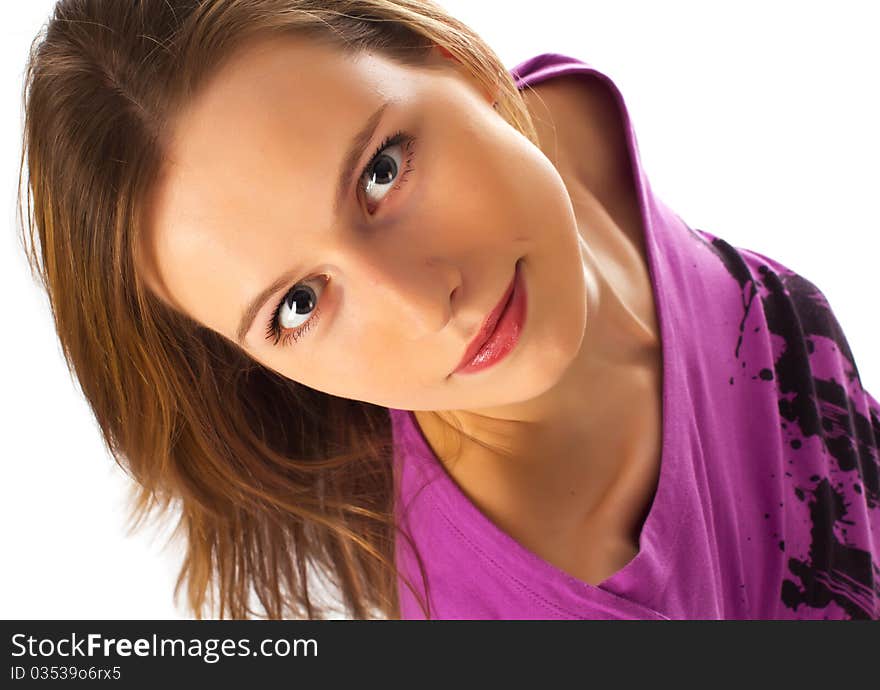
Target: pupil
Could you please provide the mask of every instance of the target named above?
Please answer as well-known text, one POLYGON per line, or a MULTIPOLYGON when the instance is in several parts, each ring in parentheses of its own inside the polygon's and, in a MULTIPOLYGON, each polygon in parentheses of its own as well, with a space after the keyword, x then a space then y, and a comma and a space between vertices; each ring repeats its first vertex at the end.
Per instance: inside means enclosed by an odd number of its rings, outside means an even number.
POLYGON ((301 314, 306 313, 314 307, 314 292, 309 288, 301 288, 303 289, 298 289, 291 293, 291 299, 288 304, 290 307, 294 301, 296 304, 296 313, 301 314), (298 299, 295 296, 304 292, 308 293, 304 300, 298 299))
POLYGON ((393 159, 392 159, 387 156, 383 156, 375 165, 374 170, 379 170, 380 172, 374 174, 374 182, 380 184, 386 184, 391 181, 391 179, 396 172, 397 166, 393 159), (381 171, 383 165, 386 161, 390 167, 390 171, 384 171, 387 173, 388 179, 382 180, 383 175, 381 171))

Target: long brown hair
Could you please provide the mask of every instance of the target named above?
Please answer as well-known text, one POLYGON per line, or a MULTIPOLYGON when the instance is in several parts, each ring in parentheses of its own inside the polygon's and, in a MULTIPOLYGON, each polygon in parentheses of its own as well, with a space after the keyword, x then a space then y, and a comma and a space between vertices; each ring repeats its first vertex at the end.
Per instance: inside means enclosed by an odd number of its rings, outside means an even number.
POLYGON ((498 113, 536 145, 538 141, 529 113, 506 67, 477 34, 429 0, 62 0, 30 47, 22 96, 25 115, 19 186, 27 163, 27 220, 17 199, 24 247, 32 272, 46 292, 67 365, 78 380, 116 463, 133 479, 130 501, 131 531, 150 517, 177 513, 176 535, 184 534, 186 550, 173 598, 186 582, 187 604, 195 618, 214 617, 324 618, 330 608, 309 589, 315 575, 337 590, 350 618, 400 618, 394 543, 400 530, 395 523, 390 416, 385 408, 312 390, 262 366, 231 341, 172 308, 148 290, 134 266, 149 197, 162 164, 170 123, 208 78, 246 42, 281 33, 324 41, 348 51, 372 50, 407 65, 421 65, 433 44, 447 48, 498 100, 498 113))

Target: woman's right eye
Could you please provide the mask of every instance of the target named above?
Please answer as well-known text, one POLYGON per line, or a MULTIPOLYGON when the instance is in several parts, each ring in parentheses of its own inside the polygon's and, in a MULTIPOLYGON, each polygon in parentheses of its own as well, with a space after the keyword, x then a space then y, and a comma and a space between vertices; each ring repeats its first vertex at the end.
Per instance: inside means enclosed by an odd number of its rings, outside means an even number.
POLYGON ((274 311, 267 330, 267 339, 272 339, 276 345, 280 339, 286 345, 290 340, 297 341, 309 330, 314 326, 317 321, 320 309, 317 305, 323 290, 322 286, 316 291, 310 284, 316 281, 302 281, 295 284, 284 296, 274 311))

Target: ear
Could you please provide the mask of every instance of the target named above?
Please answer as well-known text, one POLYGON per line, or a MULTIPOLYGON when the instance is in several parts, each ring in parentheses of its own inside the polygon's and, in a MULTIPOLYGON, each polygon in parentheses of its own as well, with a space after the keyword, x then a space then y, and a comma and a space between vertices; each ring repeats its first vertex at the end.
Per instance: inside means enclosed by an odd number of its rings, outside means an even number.
POLYGON ((438 44, 436 47, 440 54, 449 59, 457 60, 453 54, 449 50, 442 46, 438 44))
POLYGON ((433 44, 431 59, 439 65, 445 65, 456 66, 461 64, 459 60, 446 48, 438 44, 433 44))

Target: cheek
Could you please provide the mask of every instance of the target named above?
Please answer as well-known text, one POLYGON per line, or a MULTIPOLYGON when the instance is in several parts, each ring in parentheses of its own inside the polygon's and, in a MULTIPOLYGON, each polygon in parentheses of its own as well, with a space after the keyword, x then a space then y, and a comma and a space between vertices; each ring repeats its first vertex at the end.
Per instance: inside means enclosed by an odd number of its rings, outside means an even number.
POLYGON ((369 364, 365 360, 357 367, 349 370, 323 369, 320 373, 320 380, 311 383, 303 382, 315 389, 337 397, 388 407, 393 407, 402 400, 411 400, 415 394, 413 382, 406 376, 406 370, 400 366, 384 367, 384 363, 374 361, 369 364))
POLYGON ((509 242, 511 237, 529 242, 550 243, 561 242, 566 251, 571 251, 576 243, 576 225, 570 197, 563 179, 551 161, 535 145, 503 121, 499 125, 495 122, 487 132, 481 133, 480 148, 471 148, 467 164, 455 178, 456 185, 455 206, 465 213, 471 224, 478 218, 480 232, 496 230, 503 236, 498 238, 509 242))
POLYGON ((296 343, 285 346, 279 344, 277 352, 263 358, 263 363, 285 377, 315 390, 339 397, 372 402, 374 397, 395 388, 398 382, 406 381, 407 368, 394 353, 399 352, 403 344, 389 342, 389 337, 368 333, 356 336, 335 334, 332 342, 320 342, 307 349, 296 343))
POLYGON ((559 172, 548 158, 539 150, 523 139, 522 145, 518 145, 516 153, 511 155, 516 161, 504 166, 502 173, 506 185, 512 198, 519 200, 518 209, 528 214, 532 218, 542 219, 544 225, 571 228, 573 212, 570 196, 564 181, 559 172))

